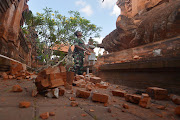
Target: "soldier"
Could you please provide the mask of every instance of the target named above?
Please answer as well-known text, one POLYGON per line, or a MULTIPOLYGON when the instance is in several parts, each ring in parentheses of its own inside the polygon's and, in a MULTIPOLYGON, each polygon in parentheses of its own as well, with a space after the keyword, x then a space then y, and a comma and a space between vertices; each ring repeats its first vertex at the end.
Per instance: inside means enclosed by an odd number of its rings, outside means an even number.
POLYGON ((79 31, 77 31, 74 33, 77 37, 74 41, 74 45, 75 47, 73 55, 74 59, 74 69, 76 74, 81 75, 83 74, 83 63, 84 53, 90 55, 88 48, 86 48, 86 47, 83 40, 81 39, 82 35, 83 34, 79 31))

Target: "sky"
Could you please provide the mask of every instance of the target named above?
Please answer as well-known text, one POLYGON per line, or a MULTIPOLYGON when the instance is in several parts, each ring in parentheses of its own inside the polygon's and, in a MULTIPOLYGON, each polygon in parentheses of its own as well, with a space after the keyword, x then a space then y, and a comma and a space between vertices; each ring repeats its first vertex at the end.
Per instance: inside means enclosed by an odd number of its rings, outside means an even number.
MULTIPOLYGON (((91 21, 91 23, 92 23, 102 28, 102 31, 100 33, 100 38, 93 38, 100 43, 102 42, 102 39, 116 28, 116 22, 117 18, 120 14, 120 10, 117 6, 116 4, 117 0, 104 0, 104 2, 101 1, 103 0, 29 0, 28 4, 29 6, 29 8, 35 15, 38 11, 39 13, 43 12, 43 9, 47 7, 50 8, 55 11, 55 10, 59 11, 59 13, 63 15, 68 16, 68 11, 76 11, 80 12, 81 16, 91 21)), ((99 49, 95 49, 96 54, 98 54, 99 49)), ((103 50, 101 50, 100 52, 102 55, 103 50)))

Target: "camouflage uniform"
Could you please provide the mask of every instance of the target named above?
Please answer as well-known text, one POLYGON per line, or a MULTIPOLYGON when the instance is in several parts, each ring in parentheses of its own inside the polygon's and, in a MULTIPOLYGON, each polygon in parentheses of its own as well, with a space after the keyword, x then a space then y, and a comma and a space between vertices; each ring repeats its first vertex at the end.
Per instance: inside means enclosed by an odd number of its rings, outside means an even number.
MULTIPOLYGON (((75 47, 73 55, 74 59, 74 70, 76 74, 82 75, 83 73, 83 65, 84 51, 75 47)), ((77 45, 85 49, 85 45, 83 40, 81 39, 76 38, 74 41, 74 45, 77 45)))

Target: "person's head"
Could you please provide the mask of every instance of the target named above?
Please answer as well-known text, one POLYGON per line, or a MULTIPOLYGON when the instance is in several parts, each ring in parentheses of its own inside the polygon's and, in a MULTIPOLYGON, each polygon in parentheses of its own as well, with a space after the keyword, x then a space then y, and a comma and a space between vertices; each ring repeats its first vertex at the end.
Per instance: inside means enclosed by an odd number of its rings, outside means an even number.
POLYGON ((75 34, 75 36, 79 37, 77 38, 82 37, 82 32, 78 31, 77 31, 73 34, 75 34))

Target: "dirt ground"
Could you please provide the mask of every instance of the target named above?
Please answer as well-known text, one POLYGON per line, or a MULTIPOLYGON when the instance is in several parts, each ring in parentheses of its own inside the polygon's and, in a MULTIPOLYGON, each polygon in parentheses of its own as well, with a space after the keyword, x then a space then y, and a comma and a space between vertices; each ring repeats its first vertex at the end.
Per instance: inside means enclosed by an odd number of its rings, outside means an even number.
MULTIPOLYGON (((40 115, 45 112, 55 112, 55 116, 51 116, 46 120, 180 120, 180 116, 174 115, 174 110, 177 105, 176 105, 170 101, 163 101, 151 100, 152 105, 148 110, 139 106, 125 101, 124 97, 118 97, 112 96, 111 90, 117 88, 125 90, 129 93, 135 93, 138 89, 127 88, 129 87, 118 85, 110 85, 107 89, 103 89, 97 88, 92 90, 91 92, 97 91, 109 95, 109 102, 108 106, 104 106, 104 103, 92 102, 91 96, 87 99, 80 98, 76 98, 75 91, 76 93, 76 89, 86 89, 84 88, 73 87, 74 93, 71 93, 71 90, 66 90, 65 95, 58 98, 49 98, 39 95, 36 97, 32 97, 31 94, 32 91, 35 87, 33 81, 27 80, 4 80, 0 79, 0 120, 41 120, 40 115), (32 105, 28 108, 19 108, 19 101, 29 101, 32 105), (19 84, 23 88, 23 92, 19 92, 19 93, 11 91, 13 85, 19 84), (73 107, 70 105, 71 101, 70 102, 69 97, 74 97, 80 106, 76 107, 73 107), (156 107, 160 105, 167 107, 165 110, 161 110, 156 107), (126 103, 129 107, 129 110, 122 107, 122 103, 126 103)), ((145 91, 144 89, 140 91, 145 91)))

